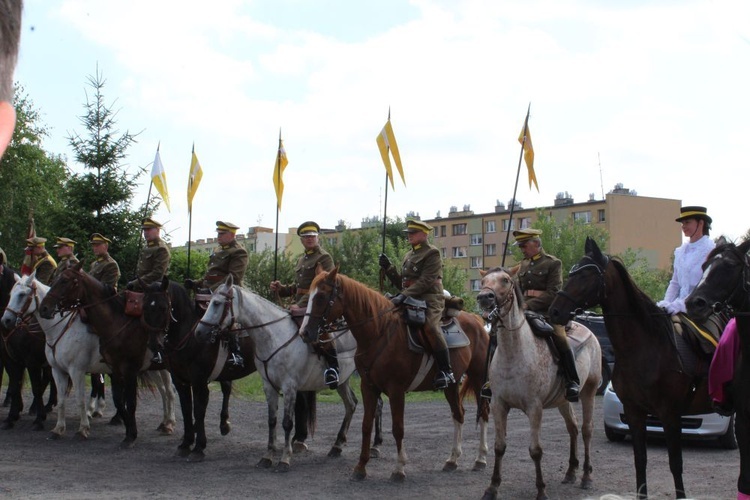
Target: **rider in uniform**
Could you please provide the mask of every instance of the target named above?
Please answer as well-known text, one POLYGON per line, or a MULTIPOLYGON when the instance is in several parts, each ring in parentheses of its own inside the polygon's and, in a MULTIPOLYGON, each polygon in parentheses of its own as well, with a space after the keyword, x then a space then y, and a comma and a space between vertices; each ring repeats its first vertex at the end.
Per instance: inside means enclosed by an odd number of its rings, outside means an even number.
MULTIPOLYGON (((206 289, 212 293, 220 286, 228 275, 232 275, 233 283, 239 286, 243 286, 243 280, 248 261, 248 252, 236 239, 236 232, 240 227, 229 222, 217 221, 216 226, 218 247, 211 254, 205 276, 202 280, 195 280, 189 279, 185 280, 185 288, 199 292, 206 289)), ((240 367, 244 366, 244 360, 242 356, 238 337, 236 332, 231 332, 229 346, 231 354, 229 361, 232 365, 240 367)))
POLYGON ((429 243, 427 238, 433 229, 430 225, 420 220, 412 219, 407 221, 405 232, 412 249, 404 255, 400 274, 384 253, 379 256, 379 263, 391 282, 401 292, 391 299, 394 305, 399 305, 408 297, 425 300, 427 308, 424 329, 432 348, 439 369, 434 380, 434 387, 439 390, 447 388, 448 384, 456 383, 451 366, 448 348, 440 326, 440 322, 445 303, 442 281, 442 260, 439 249, 429 243))
POLYGON ((74 246, 78 243, 71 239, 63 237, 57 237, 55 247, 59 261, 57 266, 51 278, 50 283, 54 282, 63 271, 79 263, 79 261, 73 253, 74 246))
POLYGON ((26 240, 27 248, 31 250, 32 264, 32 272, 36 272, 35 276, 37 280, 46 285, 50 285, 54 273, 57 266, 56 262, 48 253, 45 248, 46 238, 40 237, 34 237, 26 240))
MULTIPOLYGON (((292 312, 307 310, 309 295, 309 288, 315 276, 316 269, 319 263, 325 272, 334 270, 333 260, 329 253, 320 247, 319 240, 320 227, 315 221, 306 221, 298 227, 297 232, 305 251, 299 258, 295 268, 295 283, 288 285, 282 285, 278 280, 271 282, 270 289, 281 297, 294 297, 294 303, 290 308, 292 312)), ((324 382, 329 388, 334 389, 338 386, 339 381, 338 362, 336 350, 334 342, 327 342, 321 349, 328 366, 324 373, 324 382)))
MULTIPOLYGON (((542 230, 528 228, 514 231, 515 245, 519 247, 523 253, 524 259, 510 270, 510 274, 514 276, 523 293, 527 310, 546 315, 550 306, 556 295, 562 288, 562 265, 561 261, 543 250, 541 238, 542 230)), ((578 401, 580 382, 577 372, 574 354, 570 348, 564 326, 560 325, 550 325, 554 328, 552 338, 560 357, 560 361, 566 380, 566 387, 565 396, 568 401, 574 402, 578 401)))
POLYGON ((99 233, 93 233, 89 241, 92 246, 92 250, 96 259, 92 263, 89 271, 89 275, 106 285, 111 286, 116 292, 119 278, 120 278, 120 272, 118 264, 108 253, 108 246, 112 241, 99 233))

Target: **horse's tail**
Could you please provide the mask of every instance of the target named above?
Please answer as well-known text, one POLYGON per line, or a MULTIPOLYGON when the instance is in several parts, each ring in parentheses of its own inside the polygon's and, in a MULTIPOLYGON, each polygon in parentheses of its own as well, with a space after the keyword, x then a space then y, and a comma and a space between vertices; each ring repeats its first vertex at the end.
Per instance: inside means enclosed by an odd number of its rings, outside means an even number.
POLYGON ((478 379, 475 375, 472 379, 468 373, 466 373, 464 382, 461 385, 459 398, 462 402, 467 396, 472 397, 477 401, 477 408, 476 423, 478 424, 480 420, 488 421, 490 411, 489 400, 480 396, 483 381, 478 379))
POLYGON ((295 413, 300 410, 304 411, 304 422, 299 422, 300 424, 304 424, 306 429, 302 431, 298 429, 295 433, 295 436, 299 435, 300 437, 304 436, 306 438, 308 434, 312 437, 315 433, 317 421, 316 402, 317 393, 314 391, 298 391, 296 396, 297 402, 295 406, 295 413))

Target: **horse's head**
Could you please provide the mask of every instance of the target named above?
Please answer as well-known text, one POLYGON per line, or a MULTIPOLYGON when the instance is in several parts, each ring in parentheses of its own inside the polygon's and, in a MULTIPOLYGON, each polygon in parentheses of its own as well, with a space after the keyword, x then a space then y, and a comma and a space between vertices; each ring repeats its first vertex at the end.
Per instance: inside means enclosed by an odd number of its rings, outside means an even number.
POLYGON ((717 246, 708 256, 703 266, 703 275, 697 287, 690 293, 685 302, 689 316, 698 321, 704 321, 713 312, 719 312, 726 309, 747 310, 750 305, 750 239, 737 246, 732 243, 717 246))
POLYGON ((16 282, 11 291, 8 304, 2 317, 0 320, 4 328, 11 329, 16 325, 35 312, 39 306, 39 297, 37 294, 37 282, 34 277, 35 273, 30 276, 19 277, 16 273, 15 278, 16 282))
POLYGON ((230 329, 235 320, 234 303, 237 292, 235 288, 230 274, 229 277, 212 293, 210 302, 202 318, 196 327, 195 332, 196 339, 201 342, 207 342, 212 340, 219 331, 230 329))
POLYGON ((168 291, 170 283, 169 279, 165 275, 161 282, 154 282, 144 287, 143 311, 141 322, 147 330, 159 332, 166 332, 169 328, 170 324, 173 319, 172 312, 172 299, 168 291))
POLYGON ((585 255, 571 268, 566 284, 553 301, 548 311, 552 323, 563 325, 568 323, 572 315, 579 311, 590 308, 599 304, 604 292, 604 275, 609 262, 609 257, 602 253, 595 241, 588 236, 585 245, 585 255))
POLYGON ((51 319, 57 310, 66 310, 76 307, 84 297, 84 289, 80 282, 85 278, 86 274, 81 270, 82 262, 80 262, 75 265, 63 271, 55 281, 42 301, 39 310, 42 317, 46 319, 51 319))
POLYGON ((477 302, 481 309, 488 313, 488 319, 493 320, 500 316, 507 315, 512 305, 512 299, 515 297, 520 305, 521 293, 516 293, 516 285, 513 279, 505 269, 500 267, 496 267, 486 271, 480 270, 481 279, 481 289, 477 297, 477 302))
POLYGON ((310 287, 310 294, 306 314, 300 329, 303 339, 307 342, 315 342, 329 324, 343 316, 343 305, 341 301, 341 286, 338 274, 338 266, 334 270, 327 272, 319 270, 310 287))

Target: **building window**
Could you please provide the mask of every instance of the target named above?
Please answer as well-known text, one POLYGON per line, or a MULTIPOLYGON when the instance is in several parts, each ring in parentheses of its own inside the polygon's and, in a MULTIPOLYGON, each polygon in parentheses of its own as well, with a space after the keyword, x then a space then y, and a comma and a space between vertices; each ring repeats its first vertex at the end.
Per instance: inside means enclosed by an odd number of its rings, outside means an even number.
POLYGON ((504 219, 503 222, 503 231, 506 232, 510 230, 512 230, 511 231, 515 229, 515 221, 509 221, 508 219, 504 219))
POLYGON ((462 258, 467 256, 467 254, 466 247, 453 247, 452 250, 452 254, 453 258, 462 258))
POLYGON ((441 256, 444 260, 447 256, 447 249, 444 247, 442 247, 441 250, 441 256))
POLYGON ((492 220, 490 221, 486 221, 485 224, 485 232, 488 233, 495 233, 496 231, 496 221, 492 220))
POLYGON ((470 280, 470 286, 472 291, 479 291, 481 288, 481 280, 477 279, 474 279, 470 280))
POLYGON ((598 222, 605 222, 606 218, 605 217, 605 210, 603 209, 599 209, 598 212, 598 222))
POLYGON ((512 252, 510 246, 511 248, 512 244, 509 245, 504 242, 503 244, 504 254, 507 255, 512 255, 512 252))
POLYGON ((467 234, 467 225, 468 224, 465 223, 461 224, 454 224, 452 227, 452 235, 454 236, 459 235, 463 235, 467 234))
POLYGON ((472 268, 481 268, 483 264, 483 261, 482 257, 471 257, 470 266, 472 268))
POLYGON ((519 225, 520 229, 524 229, 532 227, 531 226, 531 218, 529 217, 519 218, 519 225))
POLYGON ((573 217, 574 221, 581 221, 585 223, 591 223, 591 211, 585 211, 581 212, 573 212, 573 217))
POLYGON ((496 255, 496 244, 488 244, 486 245, 485 246, 485 255, 489 256, 493 256, 496 255))
POLYGON ((447 226, 443 225, 439 227, 441 228, 440 229, 441 237, 445 237, 447 233, 446 231, 446 227, 447 226))
POLYGON ((470 237, 470 245, 475 246, 482 245, 483 241, 482 236, 482 234, 471 234, 470 237))

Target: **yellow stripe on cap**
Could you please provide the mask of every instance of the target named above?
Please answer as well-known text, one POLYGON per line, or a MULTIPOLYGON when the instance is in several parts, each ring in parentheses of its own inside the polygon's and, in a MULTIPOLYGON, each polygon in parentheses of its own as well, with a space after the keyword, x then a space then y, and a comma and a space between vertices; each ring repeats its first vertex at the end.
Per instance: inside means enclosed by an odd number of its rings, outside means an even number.
POLYGON ((217 233, 218 231, 231 232, 232 234, 236 234, 236 232, 239 228, 239 226, 237 226, 231 223, 221 221, 217 221, 216 223, 217 229, 217 233))

